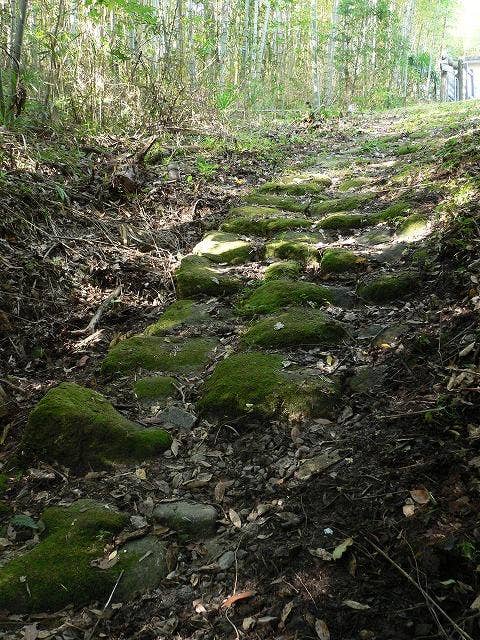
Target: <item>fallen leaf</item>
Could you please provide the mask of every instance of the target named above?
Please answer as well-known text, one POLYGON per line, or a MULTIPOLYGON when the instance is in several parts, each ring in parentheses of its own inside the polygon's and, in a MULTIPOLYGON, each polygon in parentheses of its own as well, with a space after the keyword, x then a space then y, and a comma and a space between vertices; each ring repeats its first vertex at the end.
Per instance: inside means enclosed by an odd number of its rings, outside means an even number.
POLYGON ((322 640, 330 640, 330 633, 327 625, 324 620, 318 619, 315 622, 315 630, 319 639, 322 640))
POLYGON ((141 468, 137 468, 135 472, 136 477, 142 480, 146 480, 147 478, 145 469, 141 468))
POLYGON ((470 606, 470 609, 476 610, 480 610, 480 594, 473 602, 470 606))
POLYGON ((246 591, 240 592, 229 597, 225 599, 222 603, 221 608, 229 608, 235 604, 236 602, 244 600, 250 598, 257 592, 248 590, 246 591))
POLYGON ((251 617, 247 617, 245 618, 244 618, 242 623, 242 627, 244 631, 249 631, 255 624, 255 618, 251 617))
POLYGON ((411 517, 413 516, 415 512, 415 508, 414 504, 404 504, 402 508, 403 514, 407 517, 411 517))
POLYGON ((353 540, 352 538, 348 538, 335 548, 332 555, 333 559, 336 560, 340 559, 348 548, 349 547, 353 544, 353 540))
POLYGON ((280 330, 284 328, 285 326, 282 322, 278 322, 274 325, 274 329, 276 330, 280 330))
POLYGON ((192 602, 195 612, 202 615, 207 614, 207 611, 201 599, 199 599, 192 602))
POLYGON ((194 478, 183 483, 184 486, 188 486, 190 488, 199 488, 205 486, 213 478, 213 474, 209 473, 200 473, 194 478))
POLYGON ((472 342, 459 352, 459 357, 464 357, 471 353, 475 347, 476 342, 472 342))
POLYGON ((333 558, 332 554, 325 549, 324 548, 320 548, 314 549, 310 548, 309 550, 308 548, 309 553, 313 556, 321 559, 325 561, 329 561, 333 560, 333 558))
POLYGON ((344 599, 343 604, 348 607, 355 610, 366 610, 370 609, 370 605, 362 604, 356 601, 352 600, 345 600, 344 599))
POLYGON ((179 441, 175 439, 173 439, 171 446, 171 450, 175 458, 176 457, 177 457, 179 450, 179 441))
POLYGON ((37 623, 33 623, 33 624, 25 626, 23 629, 23 640, 37 640, 39 632, 37 628, 37 623))
POLYGON ((283 628, 287 619, 295 605, 295 601, 293 600, 292 600, 285 605, 282 611, 280 618, 280 623, 279 627, 283 628))
POLYGON ((431 497, 429 491, 423 487, 419 487, 421 488, 414 489, 409 492, 413 500, 418 504, 422 505, 426 504, 430 501, 431 497))
POLYGON ((230 508, 229 513, 229 517, 233 525, 237 528, 241 528, 242 526, 241 518, 240 517, 236 511, 230 508))

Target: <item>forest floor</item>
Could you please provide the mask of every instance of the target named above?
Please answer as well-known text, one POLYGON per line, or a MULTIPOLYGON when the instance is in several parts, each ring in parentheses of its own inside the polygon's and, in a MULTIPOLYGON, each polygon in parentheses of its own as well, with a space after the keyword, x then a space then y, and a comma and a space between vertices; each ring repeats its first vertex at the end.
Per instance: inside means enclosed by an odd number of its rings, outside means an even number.
MULTIPOLYGON (((480 637, 480 427, 478 419, 480 272, 478 203, 480 187, 480 121, 477 102, 448 105, 430 105, 325 123, 301 122, 249 137, 181 136, 166 143, 108 138, 71 141, 33 131, 24 136, 2 132, 0 251, 0 438, 0 550, 0 638, 279 639, 393 640, 480 637), (46 604, 18 611, 1 605, 10 560, 43 545, 42 513, 46 507, 70 504, 83 497, 117 508, 130 519, 116 542, 152 534, 165 544, 167 575, 156 587, 128 602, 106 598, 57 610, 46 604), (48 391, 66 380, 100 392, 125 416, 144 426, 165 425, 175 439, 163 455, 109 466, 64 464, 73 454, 66 446, 65 458, 23 454, 29 412, 48 391), (214 345, 202 366, 185 370, 156 366, 131 353, 138 336, 181 346, 196 338, 210 339, 214 345), (209 534, 155 517, 157 505, 176 499, 216 508, 209 534), (139 399, 132 384, 150 374, 166 372, 174 377, 168 398, 139 399), (174 300, 193 298, 196 313, 160 315, 174 300), (181 261, 193 248, 212 262, 203 264, 181 261), (238 255, 238 239, 248 245, 238 255), (212 241, 197 247, 207 233, 212 241)), ((21 578, 33 600, 48 603, 41 587, 61 592, 62 578, 49 566, 21 578)))

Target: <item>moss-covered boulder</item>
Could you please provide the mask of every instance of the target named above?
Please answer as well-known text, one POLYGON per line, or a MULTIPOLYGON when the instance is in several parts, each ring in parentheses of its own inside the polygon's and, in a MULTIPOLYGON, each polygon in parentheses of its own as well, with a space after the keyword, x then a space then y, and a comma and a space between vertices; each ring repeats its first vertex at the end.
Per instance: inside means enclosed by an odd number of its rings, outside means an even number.
POLYGON ((222 270, 216 267, 207 259, 201 256, 187 256, 182 259, 180 266, 176 270, 174 275, 177 287, 177 292, 180 298, 194 298, 201 295, 216 296, 224 296, 233 294, 240 288, 241 284, 240 280, 227 274, 222 270))
POLYGON ((216 341, 212 339, 196 338, 187 340, 163 338, 155 336, 134 336, 118 343, 110 349, 102 364, 101 370, 103 374, 110 375, 119 372, 131 372, 141 369, 150 371, 177 372, 194 370, 205 364, 216 345, 216 341))
POLYGON ((286 260, 273 263, 266 267, 264 274, 264 278, 267 282, 269 280, 290 279, 294 280, 298 278, 301 272, 301 266, 299 262, 292 260, 286 260))
POLYGON ((144 334, 155 336, 163 336, 184 325, 194 325, 207 323, 210 317, 208 309, 206 305, 187 299, 182 299, 173 303, 164 311, 156 322, 147 327, 144 334))
POLYGON ((364 257, 348 250, 339 248, 332 248, 324 250, 320 263, 320 269, 323 274, 337 274, 356 270, 367 261, 364 257))
POLYGON ((373 214, 372 213, 372 218, 380 222, 385 221, 395 220, 395 219, 406 215, 411 209, 412 205, 409 201, 400 200, 393 203, 384 209, 373 214))
POLYGON ((143 378, 136 381, 134 385, 134 393, 139 400, 153 400, 175 396, 178 393, 175 379, 169 376, 153 376, 148 378, 143 378))
POLYGON ((290 309, 283 313, 277 314, 264 318, 250 326, 241 338, 242 343, 249 346, 272 347, 284 347, 300 345, 307 345, 330 344, 337 343, 347 335, 345 329, 340 323, 333 320, 320 311, 306 308, 290 309))
POLYGON ((68 507, 50 507, 41 514, 45 529, 42 540, 30 551, 12 560, 0 569, 0 601, 2 609, 15 613, 28 613, 57 611, 68 605, 80 606, 97 601, 105 602, 109 597, 121 573, 123 575, 114 594, 114 602, 131 599, 137 594, 158 585, 167 572, 165 558, 167 546, 151 537, 129 543, 118 549, 116 558, 105 568, 97 567, 95 561, 103 559, 105 546, 128 523, 128 518, 112 508, 91 500, 81 500, 68 507))
POLYGON ((47 392, 30 414, 21 444, 21 449, 26 458, 34 457, 44 460, 53 460, 74 468, 84 468, 88 466, 102 466, 111 462, 131 460, 140 460, 157 455, 171 445, 171 436, 161 428, 144 428, 121 415, 101 394, 73 383, 63 383, 47 392))
POLYGON ((334 214, 329 215, 323 218, 316 223, 316 226, 322 229, 328 229, 341 231, 344 230, 359 228, 366 226, 369 224, 375 224, 376 221, 374 220, 367 214, 343 213, 339 212, 334 214))
POLYGON ((399 299, 415 291, 418 285, 418 274, 405 272, 394 274, 386 274, 374 277, 360 283, 357 289, 357 294, 362 298, 368 301, 375 302, 387 302, 399 299))
POLYGON ((407 242, 410 241, 414 241, 426 235, 429 229, 430 223, 427 215, 418 213, 407 217, 399 224, 396 230, 397 237, 402 240, 407 242))
POLYGON ((220 226, 223 231, 263 236, 267 236, 279 231, 300 228, 307 228, 311 226, 312 221, 304 216, 284 211, 270 207, 252 206, 235 207, 231 211, 231 216, 220 226))
POLYGON ((421 149, 422 148, 418 145, 412 144, 405 144, 398 147, 395 151, 395 155, 400 156, 407 155, 415 153, 421 149))
POLYGON ((290 420, 300 420, 304 418, 326 416, 330 415, 338 395, 337 384, 314 371, 308 370, 287 371, 283 369, 283 356, 253 352, 230 355, 218 364, 211 376, 205 383, 202 397, 199 402, 199 408, 204 412, 215 415, 223 415, 248 418, 252 416, 269 417, 284 417, 290 420))
POLYGON ((219 231, 213 231, 206 235, 204 239, 194 247, 192 253, 198 255, 202 256, 216 263, 241 264, 249 260, 253 251, 253 244, 244 240, 235 234, 219 231))
POLYGON ((320 174, 310 173, 312 174, 293 176, 286 176, 264 184, 257 190, 261 193, 279 193, 293 195, 315 195, 321 193, 332 184, 332 180, 327 176, 320 174))
POLYGON ((370 182, 369 178, 362 176, 354 177, 344 179, 338 186, 338 190, 343 192, 358 188, 364 186, 370 182))
POLYGON ((266 245, 266 256, 281 259, 292 259, 303 263, 315 260, 318 256, 318 251, 317 244, 325 240, 323 235, 319 233, 301 232, 290 231, 279 234, 268 243, 266 245))
POLYGON ((315 203, 310 206, 310 211, 312 215, 318 217, 334 213, 349 211, 359 208, 374 198, 374 194, 360 194, 356 195, 345 196, 341 198, 323 201, 315 203))
POLYGON ((303 213, 308 209, 308 204, 301 201, 293 197, 277 195, 270 193, 252 193, 244 197, 245 204, 258 205, 290 212, 303 213))
POLYGON ((301 306, 314 304, 319 305, 323 305, 329 302, 333 302, 335 297, 334 293, 330 288, 303 281, 277 280, 271 280, 258 287, 239 304, 238 309, 239 313, 246 316, 253 316, 259 314, 268 314, 289 306, 301 306))

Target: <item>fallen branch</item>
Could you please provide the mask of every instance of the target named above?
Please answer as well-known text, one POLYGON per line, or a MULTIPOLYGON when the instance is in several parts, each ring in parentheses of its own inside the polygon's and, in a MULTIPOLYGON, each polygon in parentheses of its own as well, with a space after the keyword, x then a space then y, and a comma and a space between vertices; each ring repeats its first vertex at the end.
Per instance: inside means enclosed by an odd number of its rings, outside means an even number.
POLYGON ((113 301, 120 295, 122 290, 122 286, 120 284, 99 306, 89 323, 84 329, 76 330, 71 332, 75 334, 94 333, 97 325, 101 318, 104 312, 113 301))
POLYGON ((459 634, 463 640, 473 640, 473 638, 456 623, 423 588, 420 584, 413 579, 410 575, 378 546, 366 537, 367 542, 378 552, 402 575, 411 583, 436 610, 440 614, 448 621, 459 634))

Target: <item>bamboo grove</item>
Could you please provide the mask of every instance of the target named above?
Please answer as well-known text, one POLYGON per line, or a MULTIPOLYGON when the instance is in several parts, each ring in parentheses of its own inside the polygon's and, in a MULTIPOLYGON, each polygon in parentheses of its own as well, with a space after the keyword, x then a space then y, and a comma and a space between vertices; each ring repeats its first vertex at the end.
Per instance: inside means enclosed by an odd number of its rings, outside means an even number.
POLYGON ((179 111, 228 113, 255 110, 297 109, 309 104, 316 110, 390 107, 404 104, 411 99, 434 99, 438 92, 438 60, 447 40, 450 26, 459 1, 455 0, 0 0, 0 114, 4 122, 28 115, 47 120, 66 118, 100 127, 112 123, 137 126, 147 119, 166 120, 179 111))

